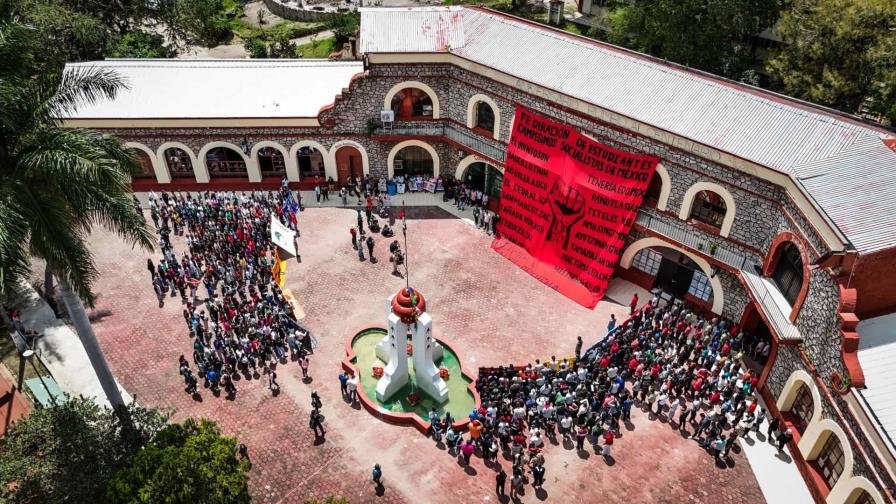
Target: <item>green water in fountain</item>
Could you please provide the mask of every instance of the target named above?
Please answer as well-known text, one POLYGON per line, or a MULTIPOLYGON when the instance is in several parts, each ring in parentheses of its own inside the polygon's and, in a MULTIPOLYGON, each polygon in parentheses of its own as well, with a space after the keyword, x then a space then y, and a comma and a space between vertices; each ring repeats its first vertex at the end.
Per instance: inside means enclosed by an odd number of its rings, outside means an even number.
POLYGON ((474 395, 467 389, 471 381, 462 374, 460 363, 455 353, 448 347, 444 345, 443 360, 435 363, 439 367, 446 367, 449 371, 449 378, 445 380, 449 391, 448 400, 441 405, 416 388, 412 356, 408 356, 409 383, 396 392, 390 400, 385 402, 377 401, 376 388, 379 378, 373 377, 372 370, 374 366, 386 368, 386 363, 377 358, 375 350, 376 344, 384 338, 388 332, 384 329, 375 328, 363 331, 355 336, 352 342, 352 348, 356 356, 352 361, 359 370, 361 387, 365 395, 382 408, 389 411, 414 413, 426 421, 429 421, 429 412, 435 406, 438 414, 443 417, 446 410, 456 419, 466 418, 475 406, 474 395), (406 399, 413 390, 422 399, 416 406, 412 406, 406 399))

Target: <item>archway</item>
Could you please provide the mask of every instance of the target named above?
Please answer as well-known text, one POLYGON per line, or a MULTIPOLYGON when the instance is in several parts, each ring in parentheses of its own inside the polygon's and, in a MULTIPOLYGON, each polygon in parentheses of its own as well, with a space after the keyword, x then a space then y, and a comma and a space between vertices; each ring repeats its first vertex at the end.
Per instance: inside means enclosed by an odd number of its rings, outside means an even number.
POLYGON ((885 501, 877 488, 866 478, 862 476, 855 476, 849 477, 843 476, 827 497, 826 502, 832 504, 884 504, 885 501))
POLYGON ((440 106, 438 96, 430 86, 418 81, 405 81, 393 86, 385 96, 384 109, 394 110, 396 119, 410 120, 417 119, 440 119, 440 106))
POLYGON ((141 150, 137 150, 136 155, 139 165, 138 169, 132 172, 132 178, 137 179, 156 179, 156 175, 154 169, 154 163, 152 158, 145 152, 141 150))
POLYGON ((481 191, 487 198, 487 206, 490 210, 497 211, 500 207, 500 200, 503 181, 503 171, 496 167, 483 161, 477 161, 470 164, 466 167, 458 180, 464 184, 471 190, 481 191))
POLYGON ((692 218, 705 223, 710 226, 718 228, 720 236, 728 237, 734 222, 736 211, 736 204, 734 198, 728 190, 718 184, 710 182, 697 182, 688 189, 683 198, 682 205, 679 212, 679 219, 686 220, 692 218), (699 205, 694 205, 700 195, 699 205))
POLYGON ((157 158, 154 152, 144 145, 136 142, 128 142, 123 145, 133 150, 139 164, 131 173, 132 179, 155 179, 160 182, 166 182, 169 180, 160 180, 157 165, 157 158))
POLYGON ((765 259, 763 266, 763 276, 771 278, 782 294, 791 305, 792 309, 789 318, 791 322, 795 321, 808 294, 810 274, 810 260, 805 246, 797 236, 789 232, 782 232, 774 238, 765 259))
POLYGON ((431 145, 418 140, 406 140, 394 146, 389 153, 387 161, 388 175, 390 179, 396 176, 436 176, 440 173, 439 168, 439 158, 437 153, 431 145))
POLYGON ((198 163, 195 155, 190 147, 180 142, 166 142, 160 146, 157 152, 157 157, 162 161, 161 165, 166 169, 170 181, 171 179, 194 178, 197 182, 204 183, 209 181, 208 176, 203 164, 198 163))
MULTIPOLYGON (((296 159, 298 168, 298 172, 300 180, 307 179, 326 179, 325 162, 325 158, 324 153, 312 146, 304 146, 296 149, 296 159)), ((356 151, 353 147, 349 147, 356 151)))
POLYGON ((291 180, 297 181, 307 178, 324 180, 330 178, 337 180, 335 164, 330 155, 332 151, 327 149, 318 142, 311 140, 301 140, 291 146, 289 153, 289 158, 292 162, 287 164, 287 171, 291 180))
POLYGON ((337 181, 339 185, 344 185, 352 181, 362 178, 365 173, 361 151, 355 145, 345 145, 336 149, 334 155, 337 174, 337 181))
POLYGON ((467 119, 467 127, 490 132, 495 139, 499 139, 501 115, 500 109, 493 99, 483 94, 476 94, 470 98, 468 102, 467 119))
POLYGON ((756 388, 761 388, 766 382, 768 376, 777 358, 778 346, 777 340, 773 336, 771 330, 754 303, 749 303, 745 309, 740 322, 742 338, 741 342, 744 353, 743 364, 753 371, 759 378, 756 388))
POLYGON ((680 255, 676 258, 674 255, 667 258, 661 251, 656 251, 660 256, 652 255, 642 260, 649 260, 651 264, 644 264, 642 268, 654 271, 652 275, 648 272, 644 272, 639 268, 635 268, 648 276, 642 278, 642 282, 656 283, 657 279, 661 272, 660 268, 665 264, 662 283, 673 286, 678 290, 684 290, 683 284, 689 272, 679 270, 696 267, 702 275, 695 275, 696 269, 692 269, 690 275, 690 282, 687 287, 687 291, 695 298, 703 298, 712 299, 711 303, 707 303, 713 313, 721 314, 724 306, 724 296, 723 287, 718 277, 714 275, 710 264, 704 259, 676 245, 655 237, 649 237, 634 241, 621 255, 619 266, 627 271, 632 267, 635 257, 641 250, 656 247, 670 249, 680 255), (690 265, 680 260, 682 256, 694 264, 690 265))
POLYGON ((221 177, 232 178, 247 177, 250 182, 261 182, 261 176, 257 166, 251 160, 240 148, 233 144, 225 142, 212 142, 203 147, 199 155, 210 177, 221 177))
POLYGON ((799 442, 798 448, 809 465, 811 471, 815 472, 829 490, 833 490, 843 479, 847 479, 852 475, 854 456, 849 440, 842 428, 835 421, 828 419, 822 419, 811 423, 799 442))
POLYGON ((262 141, 254 145, 251 152, 251 158, 255 160, 259 171, 262 178, 267 177, 275 177, 281 179, 288 174, 291 161, 288 155, 288 151, 280 144, 272 141, 262 141))
POLYGON ((667 207, 669 198, 671 191, 671 182, 668 172, 662 163, 658 163, 656 167, 655 172, 649 183, 647 191, 644 199, 645 203, 656 208, 661 211, 665 211, 667 207))
POLYGON ((795 370, 788 378, 776 402, 777 409, 791 422, 798 427, 798 432, 802 435, 806 435, 809 427, 822 419, 821 395, 812 377, 805 370, 795 370))

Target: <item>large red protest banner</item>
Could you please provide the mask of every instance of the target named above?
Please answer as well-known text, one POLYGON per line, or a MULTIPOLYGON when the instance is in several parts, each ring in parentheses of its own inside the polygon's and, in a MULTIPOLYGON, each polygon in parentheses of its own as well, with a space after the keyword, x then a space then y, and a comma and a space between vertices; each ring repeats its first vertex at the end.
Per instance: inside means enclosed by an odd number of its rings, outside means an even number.
POLYGON ((624 241, 634 220, 658 161, 655 157, 623 152, 585 137, 568 126, 544 118, 518 106, 506 158, 497 236, 492 245, 494 249, 543 282, 583 306, 593 308, 602 298, 619 258, 624 241))

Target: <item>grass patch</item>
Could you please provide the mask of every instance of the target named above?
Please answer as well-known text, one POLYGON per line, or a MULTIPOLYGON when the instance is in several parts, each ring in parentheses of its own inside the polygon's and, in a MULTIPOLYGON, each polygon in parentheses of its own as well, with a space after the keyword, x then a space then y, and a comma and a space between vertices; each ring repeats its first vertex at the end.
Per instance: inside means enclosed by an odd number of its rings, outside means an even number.
POLYGON ((297 46, 296 51, 296 56, 300 58, 326 58, 333 52, 341 50, 341 45, 337 44, 335 36, 322 39, 310 43, 297 46))

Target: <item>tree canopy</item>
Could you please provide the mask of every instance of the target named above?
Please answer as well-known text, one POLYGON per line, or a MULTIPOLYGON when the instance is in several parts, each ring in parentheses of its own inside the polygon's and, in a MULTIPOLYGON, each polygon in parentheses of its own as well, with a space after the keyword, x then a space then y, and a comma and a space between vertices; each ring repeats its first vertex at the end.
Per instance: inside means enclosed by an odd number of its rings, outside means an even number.
POLYGON ((870 112, 896 122, 896 3, 891 0, 792 0, 789 9, 782 14, 779 30, 787 43, 767 64, 775 86, 793 96, 854 113, 863 108, 870 112))
POLYGON ((208 420, 196 421, 188 419, 185 423, 170 425, 161 430, 136 456, 130 465, 118 471, 109 485, 109 500, 114 503, 176 503, 187 502, 199 504, 228 503, 250 503, 247 480, 248 461, 239 461, 236 457, 236 442, 234 438, 221 436, 214 422, 208 420))
POLYGON ((20 420, 7 432, 0 454, 0 500, 11 503, 32 503, 105 502, 106 484, 115 472, 126 466, 148 438, 156 434, 166 421, 165 417, 157 411, 130 406, 131 423, 124 425, 110 409, 101 407, 89 399, 72 398, 63 404, 49 408, 35 410, 28 416, 20 420))
POLYGON ((610 33, 608 37, 610 42, 627 47, 678 63, 737 79, 754 64, 749 38, 772 26, 778 16, 778 0, 636 0, 621 4, 609 14, 610 33))

